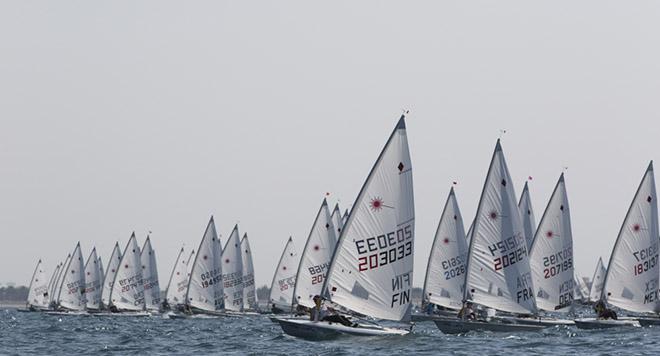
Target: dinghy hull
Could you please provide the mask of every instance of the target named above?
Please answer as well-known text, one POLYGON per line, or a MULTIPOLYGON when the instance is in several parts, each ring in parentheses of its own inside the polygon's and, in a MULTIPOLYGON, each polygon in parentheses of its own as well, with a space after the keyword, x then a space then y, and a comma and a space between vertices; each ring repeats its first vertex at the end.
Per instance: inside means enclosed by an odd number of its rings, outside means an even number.
POLYGON ((272 318, 270 319, 278 322, 283 331, 289 335, 310 340, 324 340, 331 339, 343 336, 401 336, 409 334, 409 330, 367 325, 359 325, 355 327, 342 325, 343 324, 322 321, 316 322, 304 319, 294 319, 272 318))
POLYGON ((641 327, 640 323, 636 320, 632 319, 616 320, 605 320, 593 318, 585 318, 583 319, 575 319, 574 321, 576 326, 580 329, 601 329, 605 328, 628 327, 641 327))
POLYGON ((576 324, 573 320, 564 319, 548 318, 520 318, 512 317, 510 318, 500 318, 503 320, 508 321, 519 324, 532 325, 539 325, 547 327, 560 326, 571 326, 576 324))
POLYGON ((470 331, 510 332, 527 332, 540 331, 547 326, 497 322, 473 321, 454 318, 454 319, 447 318, 445 319, 438 319, 434 320, 437 327, 445 334, 457 334, 466 333, 470 331))
POLYGON ((645 318, 638 318, 637 320, 640 324, 640 325, 644 327, 647 326, 653 326, 660 325, 660 318, 647 317, 645 318))

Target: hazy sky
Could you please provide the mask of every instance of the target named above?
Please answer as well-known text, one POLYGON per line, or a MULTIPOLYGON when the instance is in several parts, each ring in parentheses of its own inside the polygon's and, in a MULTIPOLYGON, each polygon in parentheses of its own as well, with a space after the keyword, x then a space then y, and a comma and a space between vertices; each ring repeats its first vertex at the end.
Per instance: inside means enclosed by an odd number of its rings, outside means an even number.
POLYGON ((289 234, 301 250, 325 191, 345 209, 351 204, 404 107, 411 110, 407 125, 413 166, 416 212, 415 285, 421 285, 433 235, 452 181, 457 181, 456 191, 466 227, 474 214, 499 129, 506 129, 502 144, 519 195, 527 176, 538 220, 564 165, 571 208, 577 272, 591 277, 598 256, 607 261, 628 206, 649 161, 660 156, 660 1, 343 1, 322 2, 306 1, 4 1, 0 3, 0 282, 28 283, 37 259, 42 257, 48 271, 81 241, 85 257, 95 245, 106 262, 117 239, 123 247, 134 229, 142 242, 149 229, 157 254, 161 284, 164 288, 180 245, 196 248, 212 213, 224 243, 235 222, 250 235, 258 285, 270 283, 275 266, 289 234))

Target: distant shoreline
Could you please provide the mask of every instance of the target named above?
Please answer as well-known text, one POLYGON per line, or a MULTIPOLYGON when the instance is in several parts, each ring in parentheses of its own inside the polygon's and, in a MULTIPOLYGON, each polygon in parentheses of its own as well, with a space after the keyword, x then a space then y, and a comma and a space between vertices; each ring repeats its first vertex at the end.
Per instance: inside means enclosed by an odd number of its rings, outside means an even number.
POLYGON ((5 309, 9 308, 12 309, 16 309, 25 307, 25 302, 15 301, 0 301, 0 309, 5 309))

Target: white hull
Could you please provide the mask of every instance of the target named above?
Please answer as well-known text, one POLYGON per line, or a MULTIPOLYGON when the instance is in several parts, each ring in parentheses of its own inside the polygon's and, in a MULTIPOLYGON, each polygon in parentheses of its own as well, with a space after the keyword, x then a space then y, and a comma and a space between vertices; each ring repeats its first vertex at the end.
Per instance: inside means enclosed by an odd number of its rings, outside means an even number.
POLYGON ((534 325, 511 323, 493 321, 489 322, 483 321, 463 320, 456 318, 439 318, 434 320, 437 327, 445 334, 455 334, 466 333, 470 331, 510 332, 521 332, 540 331, 546 327, 542 325, 534 325))
POLYGON ((359 325, 355 327, 345 326, 339 323, 334 323, 322 321, 315 322, 305 319, 296 319, 270 318, 278 323, 286 334, 305 339, 316 340, 332 339, 343 336, 401 336, 409 334, 409 330, 382 327, 375 325, 359 325))
POLYGON ((576 325, 579 329, 601 329, 605 328, 626 327, 641 327, 640 323, 636 319, 605 320, 593 318, 583 318, 581 319, 575 319, 574 321, 576 325))

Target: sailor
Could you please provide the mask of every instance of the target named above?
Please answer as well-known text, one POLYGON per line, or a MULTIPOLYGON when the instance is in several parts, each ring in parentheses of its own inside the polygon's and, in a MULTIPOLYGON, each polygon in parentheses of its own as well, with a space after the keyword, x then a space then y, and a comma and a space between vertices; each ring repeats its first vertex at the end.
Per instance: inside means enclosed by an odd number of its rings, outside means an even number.
POLYGON ((323 320, 327 316, 328 312, 327 308, 324 304, 322 299, 319 295, 315 295, 313 298, 315 305, 310 311, 310 320, 315 322, 323 320))
POLYGON ((329 314, 328 308, 324 305, 322 296, 316 295, 313 298, 315 305, 311 310, 310 315, 310 320, 316 322, 321 321, 334 322, 339 323, 345 326, 356 327, 359 325, 357 323, 353 323, 346 317, 342 315, 336 314, 329 314))
POLYGON ((463 308, 459 311, 458 316, 461 320, 462 319, 476 320, 476 314, 473 308, 473 304, 470 302, 465 302, 463 308))
POLYGON ((600 300, 594 305, 594 309, 597 314, 599 320, 600 319, 606 319, 604 320, 610 319, 617 320, 618 318, 616 313, 612 310, 607 308, 605 304, 602 300, 600 300))

